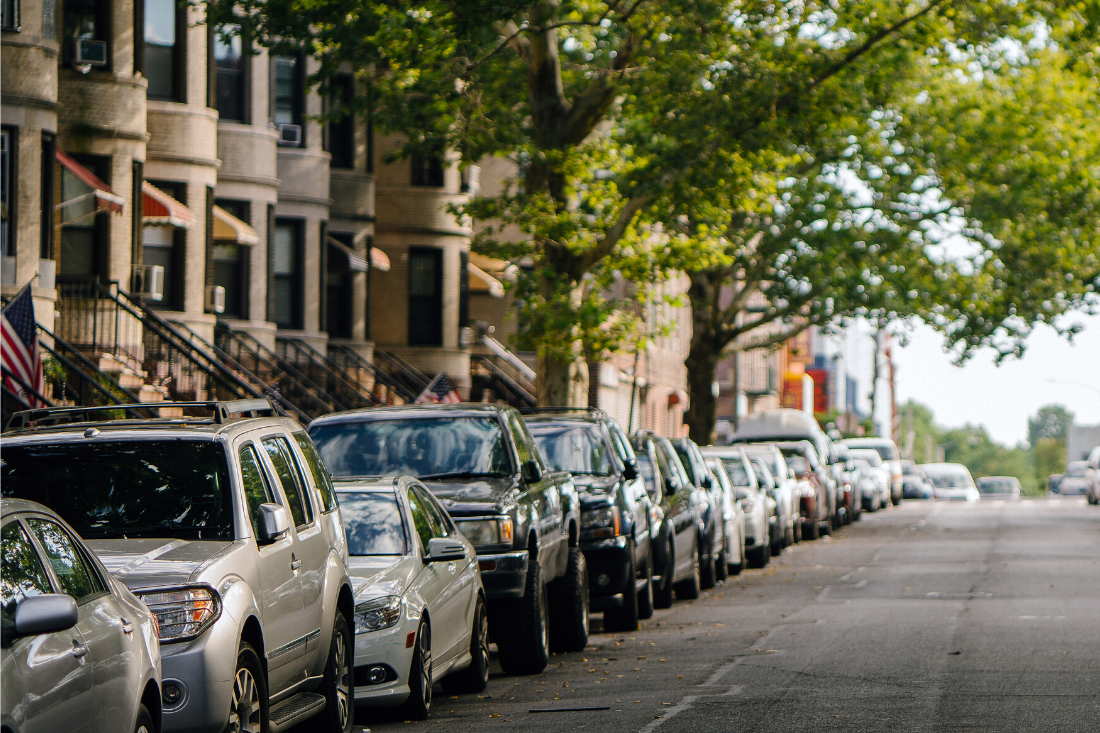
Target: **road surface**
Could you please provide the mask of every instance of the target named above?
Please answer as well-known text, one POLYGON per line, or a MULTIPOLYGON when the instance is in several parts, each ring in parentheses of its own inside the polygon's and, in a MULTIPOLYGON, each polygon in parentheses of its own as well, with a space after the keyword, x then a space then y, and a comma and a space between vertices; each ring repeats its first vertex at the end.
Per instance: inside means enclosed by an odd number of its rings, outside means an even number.
MULTIPOLYGON (((497 665, 484 696, 447 697, 438 686, 430 720, 416 724, 419 730, 492 732, 587 730, 674 733, 733 731, 1100 731, 1100 508, 1067 498, 961 504, 914 502, 874 514, 828 538, 788 549, 765 570, 749 570, 691 602, 677 602, 631 634, 603 634, 596 614, 589 648, 583 653, 555 655, 545 673, 530 677, 505 677, 497 665), (536 713, 530 711, 581 707, 610 709, 536 713)), ((381 714, 360 715, 355 722, 376 732, 409 730, 408 723, 381 714)))

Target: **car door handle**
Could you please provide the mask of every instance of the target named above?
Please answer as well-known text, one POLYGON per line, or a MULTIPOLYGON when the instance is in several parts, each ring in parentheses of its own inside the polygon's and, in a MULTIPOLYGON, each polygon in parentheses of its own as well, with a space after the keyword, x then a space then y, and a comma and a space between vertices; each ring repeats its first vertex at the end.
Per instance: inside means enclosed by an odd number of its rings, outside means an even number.
POLYGON ((122 630, 124 634, 133 634, 135 626, 125 618, 120 618, 122 626, 122 630))
POLYGON ((301 560, 293 559, 290 564, 291 570, 298 570, 301 566, 301 560))
POLYGON ((88 654, 88 648, 80 642, 74 639, 73 642, 72 655, 76 658, 80 659, 88 654))

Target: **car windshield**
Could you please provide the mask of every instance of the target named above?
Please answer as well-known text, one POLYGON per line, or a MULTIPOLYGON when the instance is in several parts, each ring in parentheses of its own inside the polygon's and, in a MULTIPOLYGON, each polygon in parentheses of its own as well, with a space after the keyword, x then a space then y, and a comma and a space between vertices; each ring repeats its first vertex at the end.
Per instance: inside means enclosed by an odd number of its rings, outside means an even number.
POLYGON ((1065 475, 1066 477, 1083 478, 1087 476, 1088 467, 1087 463, 1073 463, 1068 466, 1065 475))
POLYGON ((407 540, 397 497, 391 492, 341 492, 338 497, 347 538, 349 554, 353 556, 376 555, 403 555, 407 553, 407 540))
POLYGON ((785 457, 789 468, 799 475, 805 474, 809 472, 809 465, 805 457, 795 454, 797 455, 788 455, 785 457))
POLYGON ((228 540, 233 538, 233 507, 226 456, 222 445, 211 441, 180 440, 72 442, 48 445, 4 445, 0 461, 3 496, 29 499, 52 507, 85 539, 160 537, 206 540, 228 540))
POLYGON ((917 470, 914 464, 907 462, 902 462, 902 474, 905 476, 917 476, 917 470))
POLYGON ((738 487, 751 486, 752 482, 749 476, 744 463, 740 458, 723 458, 721 461, 724 467, 732 485, 738 487))
POLYGON ((644 452, 639 452, 636 457, 638 470, 644 482, 647 493, 652 497, 660 497, 656 468, 649 454, 644 452))
POLYGON ((533 422, 528 425, 536 443, 550 463, 556 470, 585 475, 610 476, 613 472, 613 465, 608 446, 600 434, 598 426, 590 425, 583 426, 533 422))
POLYGON ((929 473, 929 477, 934 486, 941 489, 960 489, 969 488, 973 485, 969 477, 964 474, 955 472, 929 473))
POLYGON ((988 493, 992 494, 999 493, 1012 493, 1014 489, 1014 483, 1008 480, 981 480, 979 483, 979 488, 982 493, 988 493))
POLYGON ((325 423, 310 428, 310 434, 332 475, 346 477, 412 475, 422 478, 507 476, 511 474, 511 464, 499 422, 493 417, 388 419, 325 423))
POLYGON ((786 476, 787 469, 784 460, 781 464, 781 458, 771 451, 766 452, 749 453, 753 460, 758 460, 767 467, 774 477, 786 476))

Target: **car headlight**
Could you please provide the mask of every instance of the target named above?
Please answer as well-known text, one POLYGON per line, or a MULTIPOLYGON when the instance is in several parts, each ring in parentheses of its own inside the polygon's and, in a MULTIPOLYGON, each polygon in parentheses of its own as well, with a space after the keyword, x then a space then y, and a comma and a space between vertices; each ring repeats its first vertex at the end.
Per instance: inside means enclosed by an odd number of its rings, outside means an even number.
POLYGON ((157 590, 136 593, 140 600, 150 609, 156 620, 159 642, 166 643, 189 640, 200 635, 216 621, 220 614, 221 606, 220 598, 213 588, 199 586, 185 588, 157 590))
POLYGON ((355 607, 354 620, 354 633, 357 634, 381 630, 396 625, 400 619, 401 613, 401 598, 397 596, 387 596, 360 604, 355 607))
POLYGON ((581 530, 587 532, 596 537, 611 537, 616 536, 620 533, 621 525, 620 513, 618 507, 605 507, 584 511, 581 518, 581 530))
POLYGON ((514 525, 511 516, 499 516, 480 519, 459 519, 455 524, 463 534, 475 547, 508 544, 512 543, 514 532, 514 525))

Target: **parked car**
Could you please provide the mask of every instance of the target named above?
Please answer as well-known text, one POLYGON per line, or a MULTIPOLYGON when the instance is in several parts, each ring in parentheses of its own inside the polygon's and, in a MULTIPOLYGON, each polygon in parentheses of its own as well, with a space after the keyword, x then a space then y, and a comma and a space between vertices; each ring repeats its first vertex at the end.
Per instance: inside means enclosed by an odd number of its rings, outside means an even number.
POLYGON ((920 472, 903 475, 903 499, 934 499, 934 488, 931 482, 920 472))
POLYGON ((757 479, 761 482, 762 490, 766 490, 776 503, 777 531, 778 537, 773 541, 772 554, 777 556, 782 548, 798 542, 802 540, 801 499, 803 492, 809 485, 799 482, 790 469, 781 451, 773 444, 745 443, 743 447, 750 461, 757 460, 767 469, 767 482, 757 473, 757 479))
MULTIPOLYGON (((0 501, 0 535, 3 547, 0 575, 0 700, 0 725, 6 733, 47 733, 76 731, 157 733, 161 728, 161 660, 156 617, 124 585, 112 578, 74 531, 60 517, 39 503, 5 498, 0 501)), ((9 478, 5 466, 4 489, 17 478, 9 478)))
POLYGON ((639 620, 651 617, 653 612, 653 567, 650 520, 652 504, 642 479, 638 473, 636 455, 618 424, 605 413, 597 410, 546 410, 524 415, 537 446, 554 470, 570 472, 577 487, 580 503, 580 547, 587 562, 591 607, 604 613, 603 628, 608 631, 632 631, 638 628, 639 620))
POLYGON ((354 665, 351 632, 353 608, 346 542, 340 511, 325 468, 304 429, 293 419, 277 417, 266 399, 233 402, 161 403, 162 408, 209 410, 212 416, 85 422, 106 412, 92 408, 63 408, 17 413, 12 420, 24 428, 4 434, 2 488, 4 496, 37 497, 77 529, 108 570, 154 612, 158 621, 164 677, 162 687, 163 726, 166 731, 278 730, 312 718, 315 730, 350 732, 352 723, 350 692, 354 665))
POLYGON ((896 506, 902 502, 902 469, 900 452, 893 440, 883 437, 865 437, 863 438, 850 438, 842 441, 851 448, 872 449, 878 453, 890 477, 889 489, 891 502, 896 506))
POLYGON ((743 508, 738 500, 736 489, 722 462, 716 458, 707 458, 707 465, 721 489, 722 501, 722 515, 723 533, 726 545, 723 554, 724 567, 719 568, 722 579, 730 575, 739 575, 745 565, 745 528, 746 520, 743 508))
POLYGON ((841 485, 845 494, 844 503, 849 523, 857 521, 861 518, 863 501, 862 496, 862 487, 859 474, 850 454, 850 449, 842 443, 834 442, 833 445, 841 473, 841 485))
POLYGON ((812 443, 806 440, 775 442, 776 446, 784 456, 788 466, 799 481, 804 482, 800 503, 803 539, 814 540, 823 534, 831 534, 836 516, 835 503, 836 505, 835 482, 831 482, 827 469, 821 462, 812 443))
POLYGON ((727 553, 726 546, 726 539, 723 533, 722 511, 721 506, 723 502, 721 489, 710 472, 697 445, 686 436, 672 442, 679 458, 687 474, 688 480, 705 494, 707 501, 703 516, 703 535, 700 549, 701 587, 707 589, 713 587, 717 581, 725 579, 727 573, 725 569, 727 553))
POLYGON ((769 515, 773 513, 769 508, 769 500, 774 507, 774 501, 763 495, 755 473, 741 446, 709 446, 701 449, 709 461, 720 461, 733 487, 734 496, 744 515, 744 551, 745 562, 751 567, 761 567, 766 564, 770 556, 769 515))
POLYGON ((1094 481, 1094 474, 1087 461, 1073 461, 1067 464, 1065 472, 1055 492, 1063 496, 1072 495, 1087 495, 1094 481))
POLYGON ((891 502, 891 475, 879 452, 870 448, 850 448, 850 454, 860 467, 861 471, 869 477, 868 486, 873 486, 872 490, 863 492, 864 508, 872 512, 889 506, 891 502))
POLYGON ((677 598, 687 600, 698 598, 700 591, 700 550, 703 540, 702 516, 709 504, 709 498, 690 482, 671 441, 650 431, 637 431, 632 438, 633 448, 639 457, 646 455, 662 481, 660 502, 661 524, 653 545, 655 569, 654 580, 654 604, 657 609, 671 607, 674 591, 677 598))
POLYGON ((432 702, 432 684, 440 679, 446 692, 481 692, 488 684, 489 650, 486 602, 475 551, 428 489, 410 476, 395 478, 335 481, 335 486, 345 524, 350 559, 349 572, 354 587, 355 697, 356 706, 401 706, 405 719, 420 720, 427 718, 432 702))
POLYGON ((994 499, 1019 500, 1021 493, 1021 485, 1017 478, 1009 476, 994 476, 977 478, 977 486, 980 494, 983 498, 994 499))
POLYGON ((970 502, 980 501, 981 497, 969 471, 964 465, 951 463, 920 464, 920 469, 928 476, 934 487, 935 499, 960 500, 970 502))
POLYGON ((411 475, 421 480, 443 504, 458 528, 475 546, 488 603, 490 639, 497 644, 501 666, 508 674, 535 674, 546 668, 551 650, 578 651, 587 645, 589 604, 587 566, 579 545, 580 528, 579 503, 572 477, 567 472, 552 471, 545 463, 521 415, 507 405, 454 404, 383 407, 335 413, 314 420, 308 428, 333 475, 347 478, 411 475))

